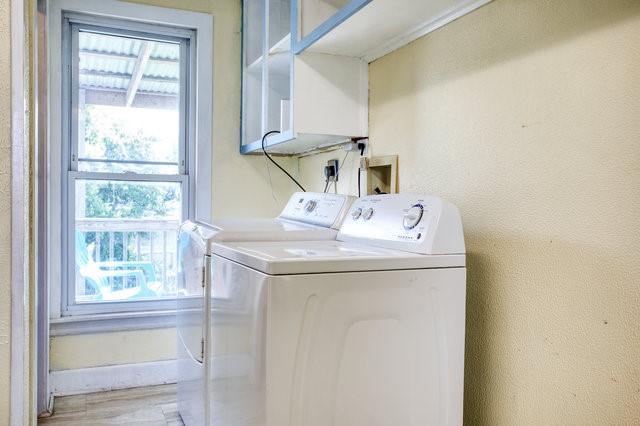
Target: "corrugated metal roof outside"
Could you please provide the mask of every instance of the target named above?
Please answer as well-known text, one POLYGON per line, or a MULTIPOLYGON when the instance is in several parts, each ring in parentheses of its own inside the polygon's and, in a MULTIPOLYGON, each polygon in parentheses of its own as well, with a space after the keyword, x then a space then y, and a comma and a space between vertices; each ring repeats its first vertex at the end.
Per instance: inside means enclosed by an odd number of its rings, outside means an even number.
MULTIPOLYGON (((81 32, 79 36, 80 60, 80 86, 88 89, 92 88, 124 90, 128 87, 130 77, 134 70, 138 53, 142 44, 140 40, 119 36, 114 36, 85 32, 81 32)), ((149 41, 151 43, 150 58, 145 67, 139 89, 144 92, 152 92, 168 95, 177 95, 180 89, 179 85, 180 69, 179 63, 180 51, 179 45, 172 43, 149 41), (149 80, 148 78, 162 78, 170 81, 163 81, 149 80)))
POLYGON ((98 88, 103 89, 126 90, 129 83, 129 79, 120 78, 116 77, 98 76, 88 75, 80 75, 80 86, 84 88, 98 88))
POLYGON ((179 63, 159 62, 149 61, 144 71, 143 76, 152 76, 170 78, 179 78, 179 63))
POLYGON ((143 79, 140 83, 139 90, 145 92, 152 92, 168 94, 177 93, 179 92, 179 87, 177 83, 162 82, 146 80, 143 79))
POLYGON ((78 41, 80 50, 88 50, 98 52, 136 56, 140 50, 141 40, 123 37, 121 36, 114 36, 85 32, 80 32, 78 41))
POLYGON ((135 59, 114 59, 110 57, 80 53, 80 71, 95 71, 128 74, 130 75, 133 71, 135 64, 135 59))
POLYGON ((178 44, 173 43, 169 43, 153 42, 151 50, 151 58, 160 58, 165 59, 178 60, 180 56, 180 49, 178 44))

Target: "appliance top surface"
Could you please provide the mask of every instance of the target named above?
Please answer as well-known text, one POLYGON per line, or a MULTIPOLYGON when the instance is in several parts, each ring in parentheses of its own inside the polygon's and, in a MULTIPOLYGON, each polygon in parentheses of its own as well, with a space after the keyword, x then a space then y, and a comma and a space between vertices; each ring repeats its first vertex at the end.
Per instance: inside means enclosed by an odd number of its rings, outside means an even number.
POLYGON ((340 225, 354 197, 342 195, 317 193, 298 193, 293 194, 281 214, 276 218, 267 218, 219 219, 211 223, 185 221, 180 229, 182 233, 191 235, 191 239, 203 249, 206 253, 210 253, 210 247, 213 242, 228 241, 276 241, 299 240, 335 240, 340 225))
POLYGON ((234 233, 274 232, 285 233, 289 232, 321 230, 327 230, 328 228, 311 224, 302 223, 279 218, 248 218, 246 219, 222 219, 216 220, 213 224, 199 223, 199 225, 209 227, 214 232, 218 233, 222 232, 227 234, 234 233))
POLYGON ((247 266, 267 274, 277 275, 335 272, 373 271, 382 270, 444 268, 465 266, 465 258, 464 254, 442 255, 425 255, 356 243, 327 240, 325 241, 283 241, 259 242, 255 241, 239 242, 215 243, 212 247, 213 254, 247 266))
POLYGON ((308 240, 335 240, 338 231, 330 228, 295 223, 279 219, 257 219, 255 220, 241 220, 219 221, 212 225, 187 221, 181 227, 181 235, 190 235, 190 240, 195 244, 201 246, 204 253, 211 254, 211 245, 215 242, 250 241, 285 241, 308 240))

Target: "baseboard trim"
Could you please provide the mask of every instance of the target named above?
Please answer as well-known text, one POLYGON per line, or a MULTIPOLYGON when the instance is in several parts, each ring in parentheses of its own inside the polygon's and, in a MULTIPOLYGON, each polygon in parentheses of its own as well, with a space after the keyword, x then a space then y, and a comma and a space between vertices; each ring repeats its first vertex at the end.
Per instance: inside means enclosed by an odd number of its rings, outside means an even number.
POLYGON ((176 383, 177 376, 176 361, 171 360, 151 362, 105 366, 69 370, 51 371, 49 377, 49 382, 51 393, 56 396, 64 396, 137 387, 176 383))
MULTIPOLYGON (((177 360, 166 360, 152 362, 102 366, 88 368, 51 371, 49 375, 49 388, 52 396, 66 396, 138 387, 177 383, 177 360)), ((216 379, 249 375, 255 363, 249 354, 217 355, 213 361, 218 367, 212 375, 216 379)))

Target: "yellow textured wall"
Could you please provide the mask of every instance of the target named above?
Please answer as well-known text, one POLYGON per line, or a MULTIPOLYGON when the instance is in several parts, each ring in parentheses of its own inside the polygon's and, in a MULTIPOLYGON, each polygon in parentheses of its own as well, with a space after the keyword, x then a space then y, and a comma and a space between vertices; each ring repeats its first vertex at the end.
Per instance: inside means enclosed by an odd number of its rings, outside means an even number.
POLYGON ((175 359, 176 349, 176 339, 175 328, 156 329, 107 333, 100 333, 79 335, 52 337, 50 347, 51 352, 50 361, 50 369, 55 370, 61 370, 143 362, 175 359))
POLYGON ((10 122, 10 0, 0 0, 0 425, 7 424, 9 419, 10 359, 10 295, 11 285, 10 281, 11 243, 11 171, 10 122))
MULTIPOLYGON (((436 194, 455 202, 461 209, 468 253, 468 278, 465 386, 465 423, 493 425, 587 425, 640 424, 640 3, 636 0, 498 0, 370 64, 370 134, 373 155, 399 154, 400 191, 436 194)), ((318 158, 300 160, 305 182, 319 188, 318 158)))
MULTIPOLYGON (((154 361, 175 359, 176 353, 176 333, 175 328, 156 329, 110 333, 100 333, 81 335, 55 337, 51 338, 51 349, 52 353, 51 370, 61 370, 145 362, 149 361, 149 354, 153 353, 154 361), (77 350, 82 347, 90 347, 92 350, 77 350)), ((223 327, 218 327, 215 331, 225 338, 225 350, 229 353, 238 353, 250 351, 250 330, 239 324, 228 324, 223 327)), ((219 355, 219 349, 214 347, 214 354, 219 355)))
MULTIPOLYGON (((214 217, 260 217, 276 215, 288 199, 294 188, 287 178, 272 168, 271 174, 274 187, 273 195, 270 187, 264 157, 239 155, 241 88, 240 62, 241 58, 241 1, 234 0, 130 0, 134 2, 212 14, 214 25, 214 71, 214 98, 213 125, 212 192, 214 217)), ((74 336, 62 336, 51 339, 51 369, 80 368, 93 366, 152 361, 166 359, 169 353, 175 354, 175 333, 164 330, 133 332, 123 332, 74 336), (111 358, 102 344, 96 344, 103 338, 120 345, 111 358)), ((297 160, 278 160, 291 171, 296 172, 297 160)))

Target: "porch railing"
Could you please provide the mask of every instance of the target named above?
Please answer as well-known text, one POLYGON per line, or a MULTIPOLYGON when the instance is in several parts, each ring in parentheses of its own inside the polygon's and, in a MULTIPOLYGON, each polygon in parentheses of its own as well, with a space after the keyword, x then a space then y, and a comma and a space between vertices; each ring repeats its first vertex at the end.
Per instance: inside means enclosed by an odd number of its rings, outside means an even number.
MULTIPOLYGON (((95 262, 150 262, 153 266, 153 277, 145 277, 155 281, 159 280, 165 294, 175 293, 177 265, 177 234, 180 221, 168 219, 83 218, 76 220, 76 231, 83 233, 84 239, 88 243, 84 248, 76 246, 76 251, 86 249, 88 258, 95 262)), ((112 290, 117 290, 128 283, 116 282, 113 277, 108 279, 112 290)), ((76 283, 82 283, 82 277, 77 277, 76 283)), ((84 294, 84 289, 78 288, 78 294, 84 294)))

